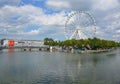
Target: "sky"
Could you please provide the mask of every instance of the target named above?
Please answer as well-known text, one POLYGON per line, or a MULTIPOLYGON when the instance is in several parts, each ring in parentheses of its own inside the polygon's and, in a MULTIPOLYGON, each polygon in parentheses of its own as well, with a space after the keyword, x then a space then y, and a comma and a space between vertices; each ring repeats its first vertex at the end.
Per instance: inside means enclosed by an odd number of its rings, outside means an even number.
POLYGON ((65 27, 65 23, 69 15, 74 11, 85 11, 89 13, 94 17, 96 24, 96 32, 95 36, 99 38, 104 39, 111 40, 120 41, 120 0, 0 0, 0 39, 4 38, 15 39, 23 39, 38 40, 42 40, 47 37, 50 38, 52 38, 56 40, 64 40, 66 39, 64 33, 65 27))

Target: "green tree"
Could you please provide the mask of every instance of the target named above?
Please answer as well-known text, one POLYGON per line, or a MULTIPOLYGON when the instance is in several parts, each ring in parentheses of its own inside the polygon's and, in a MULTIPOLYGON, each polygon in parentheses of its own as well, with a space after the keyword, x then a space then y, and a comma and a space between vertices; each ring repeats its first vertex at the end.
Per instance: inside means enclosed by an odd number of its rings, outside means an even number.
POLYGON ((51 38, 45 38, 44 41, 44 45, 54 46, 55 44, 54 40, 51 38))

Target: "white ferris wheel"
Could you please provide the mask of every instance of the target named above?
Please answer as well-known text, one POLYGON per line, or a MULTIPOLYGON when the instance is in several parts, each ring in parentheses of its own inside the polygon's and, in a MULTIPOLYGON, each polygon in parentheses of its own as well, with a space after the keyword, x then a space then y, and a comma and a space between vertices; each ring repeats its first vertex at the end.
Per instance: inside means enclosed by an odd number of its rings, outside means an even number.
POLYGON ((65 32, 64 32, 67 39, 84 39, 91 38, 95 37, 96 27, 96 23, 94 19, 88 12, 82 11, 78 11, 74 12, 68 16, 68 17, 65 23, 65 32))

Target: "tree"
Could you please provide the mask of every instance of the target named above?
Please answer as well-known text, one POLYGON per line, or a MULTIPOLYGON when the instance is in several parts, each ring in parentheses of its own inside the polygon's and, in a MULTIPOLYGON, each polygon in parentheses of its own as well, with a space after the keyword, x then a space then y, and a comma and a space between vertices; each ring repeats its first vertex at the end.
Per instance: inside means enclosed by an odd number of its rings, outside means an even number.
POLYGON ((44 41, 44 45, 54 46, 58 45, 59 46, 72 46, 73 48, 77 48, 81 49, 82 48, 95 49, 93 50, 99 49, 103 49, 115 47, 120 47, 120 42, 116 42, 111 40, 105 40, 97 38, 93 38, 83 39, 78 40, 74 39, 62 41, 58 41, 58 42, 53 40, 52 38, 45 38, 44 41))
POLYGON ((54 46, 55 44, 54 40, 51 38, 45 38, 44 41, 44 45, 54 46))

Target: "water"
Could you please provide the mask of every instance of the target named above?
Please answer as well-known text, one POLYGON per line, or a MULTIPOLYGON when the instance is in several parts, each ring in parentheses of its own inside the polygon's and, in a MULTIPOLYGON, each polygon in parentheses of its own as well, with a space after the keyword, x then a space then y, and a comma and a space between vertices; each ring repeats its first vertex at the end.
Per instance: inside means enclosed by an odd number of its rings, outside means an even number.
POLYGON ((3 51, 5 52, 0 52, 0 84, 120 84, 120 54, 119 49, 118 49, 111 52, 98 53, 90 54, 76 54, 60 52, 26 52, 19 52, 21 51, 13 52, 9 52, 3 51))

